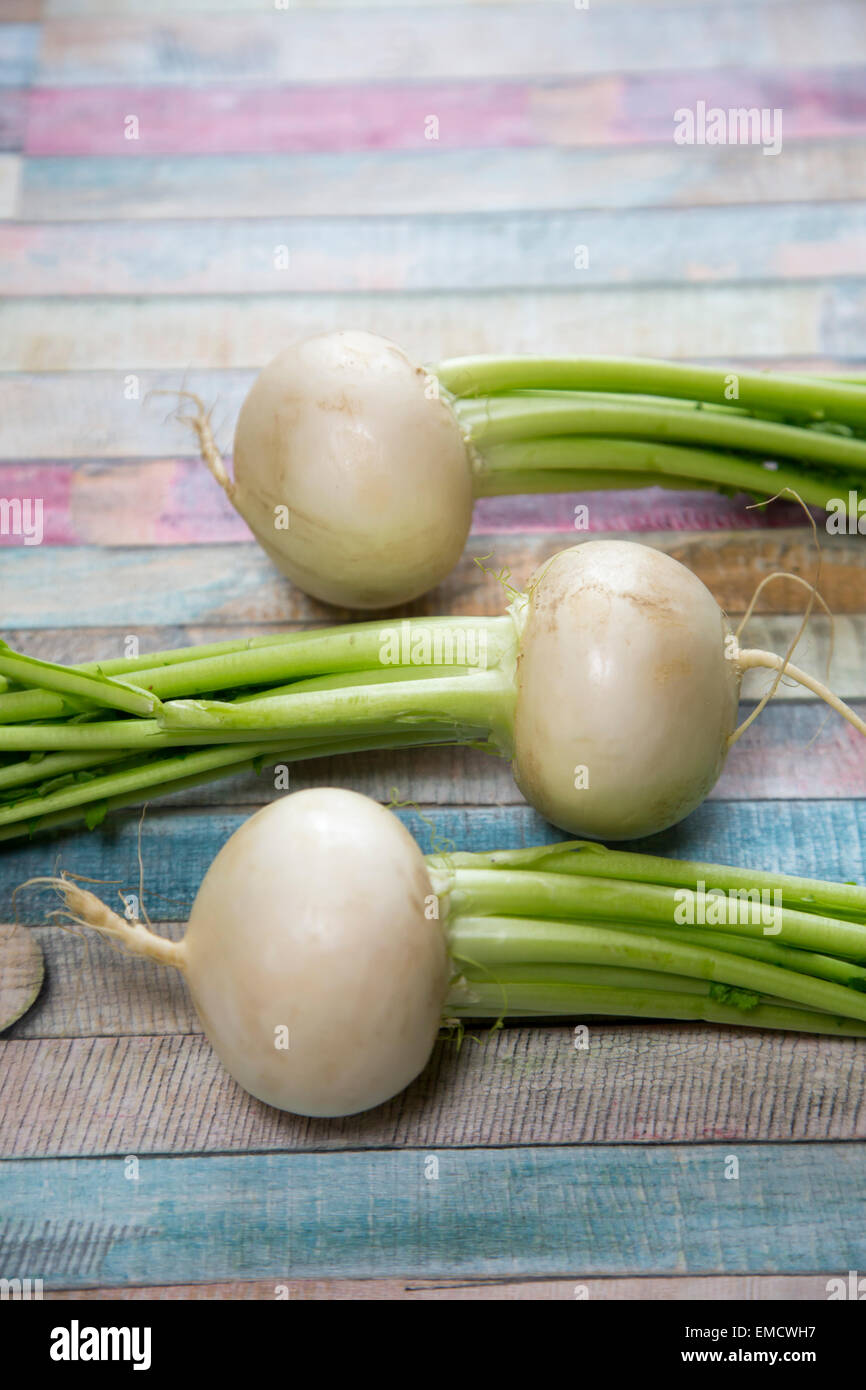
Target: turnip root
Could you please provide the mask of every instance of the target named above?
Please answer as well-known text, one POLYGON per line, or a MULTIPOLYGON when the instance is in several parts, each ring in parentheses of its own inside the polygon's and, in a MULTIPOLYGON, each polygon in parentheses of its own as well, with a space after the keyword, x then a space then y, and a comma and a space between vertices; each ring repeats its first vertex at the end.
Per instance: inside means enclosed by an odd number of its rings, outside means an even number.
POLYGON ((476 1018, 606 1015, 691 1020, 842 1035, 866 1036, 866 889, 608 851, 597 845, 574 843, 480 854, 450 852, 426 858, 396 816, 356 793, 327 788, 299 792, 265 807, 240 827, 218 853, 201 884, 182 941, 167 940, 142 922, 125 920, 71 878, 41 880, 59 889, 65 908, 55 916, 96 930, 138 956, 181 970, 208 1038, 224 1066, 253 1096, 278 1109, 319 1117, 347 1115, 376 1106, 404 1089, 425 1067, 441 1023, 476 1018), (726 908, 721 927, 679 927, 682 899, 705 902, 705 883, 726 908), (764 936, 765 902, 772 902, 774 935, 764 936))
POLYGON ((430 378, 392 343, 365 332, 340 332, 312 338, 280 353, 258 376, 239 414, 234 443, 234 481, 226 483, 229 497, 277 567, 303 589, 326 602, 358 608, 380 608, 414 598, 439 582, 456 564, 470 530, 473 498, 468 447, 452 409, 430 391, 430 378))
POLYGON ((514 720, 514 776, 523 794, 547 819, 575 833, 613 840, 647 835, 677 822, 700 804, 718 780, 736 723, 741 672, 737 650, 724 616, 709 591, 698 578, 666 554, 631 542, 597 541, 559 552, 543 572, 543 580, 531 589, 520 647, 514 720))
POLYGON ((857 524, 857 496, 866 475, 866 386, 852 382, 614 358, 466 358, 443 362, 428 371, 412 363, 398 346, 369 332, 335 330, 286 348, 261 371, 242 406, 234 435, 234 478, 226 471, 200 400, 197 414, 184 416, 199 436, 202 457, 267 554, 284 574, 317 599, 357 609, 382 608, 411 600, 443 579, 454 566, 468 536, 474 498, 503 494, 643 487, 719 488, 765 498, 786 489, 857 524))

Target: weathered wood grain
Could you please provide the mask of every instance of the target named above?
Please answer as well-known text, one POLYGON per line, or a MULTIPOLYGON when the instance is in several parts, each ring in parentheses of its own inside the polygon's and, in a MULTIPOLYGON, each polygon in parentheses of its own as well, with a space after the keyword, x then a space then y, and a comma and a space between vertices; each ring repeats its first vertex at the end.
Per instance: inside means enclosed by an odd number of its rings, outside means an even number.
POLYGON ((862 1268, 866 1254, 866 1148, 860 1144, 789 1144, 775 1147, 739 1145, 739 1181, 725 1180, 727 1145, 444 1149, 438 1153, 439 1179, 425 1180, 425 1151, 245 1155, 142 1158, 134 1181, 124 1158, 16 1160, 0 1164, 0 1189, 5 1217, 0 1250, 7 1278, 30 1276, 38 1269, 49 1288, 289 1277, 488 1275, 493 1277, 559 1275, 567 1268, 582 1275, 831 1273, 862 1268))
POLYGON ((433 10, 346 10, 336 26, 326 10, 300 9, 290 12, 214 16, 206 27, 194 16, 104 18, 43 21, 38 72, 42 84, 123 84, 131 81, 179 84, 200 81, 383 82, 405 79, 555 76, 559 74, 667 70, 671 65, 671 49, 664 14, 677 17, 677 66, 696 72, 736 63, 747 68, 849 66, 866 61, 866 35, 850 0, 824 0, 819 14, 811 4, 794 4, 785 13, 772 8, 755 12, 739 4, 671 11, 630 10, 626 24, 620 8, 578 10, 558 4, 533 7, 532 43, 528 45, 525 18, 517 6, 450 7, 447 25, 433 10))
POLYGON ((664 144, 589 150, 559 147, 452 149, 331 154, 210 155, 206 160, 183 155, 107 155, 75 158, 45 156, 23 160, 16 215, 27 221, 184 218, 418 214, 511 211, 521 208, 544 209, 722 205, 744 203, 847 201, 866 197, 866 141, 850 137, 785 143, 783 165, 771 158, 744 159, 742 149, 732 146, 693 146, 685 159, 681 148, 664 144))
MULTIPOLYGON (((456 80, 453 70, 434 82, 421 73, 408 85, 397 80, 368 85, 276 86, 263 79, 255 84, 170 86, 136 85, 147 80, 137 71, 120 87, 39 85, 27 98, 27 153, 34 155, 123 155, 126 159, 163 154, 309 153, 393 150, 425 151, 432 163, 441 150, 554 145, 566 147, 671 144, 674 112, 708 99, 723 108, 782 109, 784 140, 861 136, 866 132, 863 68, 847 66, 842 48, 832 58, 834 65, 800 74, 743 68, 738 56, 710 74, 687 69, 576 77, 530 81, 456 80), (128 138, 128 115, 138 117, 136 139, 128 138), (429 116, 440 122, 431 140, 429 116)), ((752 162, 761 157, 758 149, 733 151, 752 162)), ((679 152, 690 158, 699 147, 679 152)), ((570 22, 567 6, 559 11, 570 22)), ((360 81, 353 71, 348 82, 360 81)))
MULTIPOLYGON (((284 1152, 571 1144, 723 1142, 866 1139, 866 1051, 857 1039, 824 1039, 682 1024, 601 1022, 589 1024, 589 1051, 576 1051, 571 1027, 509 1028, 492 1034, 478 1029, 458 1052, 452 1043, 439 1043, 423 1075, 396 1099, 363 1115, 342 1120, 306 1119, 275 1110, 255 1100, 230 1078, 202 1036, 116 1037, 0 1041, 0 1159, 167 1153, 284 1152)), ((94 988, 85 974, 82 989, 94 988)))
MULTIPOLYGON (((250 530, 198 459, 163 459, 0 464, 0 497, 42 500, 41 545, 170 546, 180 544, 249 542, 250 530)), ((631 535, 667 530, 692 531, 758 530, 808 526, 808 519, 795 502, 781 502, 766 511, 751 507, 751 496, 726 497, 707 491, 678 491, 659 487, 479 499, 473 515, 473 532, 485 535, 528 532, 560 534, 564 543, 603 533, 625 532, 631 535), (575 531, 575 505, 585 506, 580 533, 575 531)), ((0 536, 0 549, 21 546, 24 538, 10 530, 0 536)), ((825 514, 818 512, 819 525, 825 514)))
POLYGON ((12 924, 0 925, 0 1034, 8 1028, 29 1009, 36 998, 43 982, 44 964, 41 948, 35 934, 12 924))
POLYGON ((741 286, 707 284, 676 287, 418 295, 387 294, 202 297, 189 301, 181 297, 4 300, 0 306, 0 371, 103 370, 249 368, 263 365, 290 340, 337 327, 364 327, 396 340, 416 361, 427 362, 461 354, 501 352, 505 344, 511 353, 588 353, 679 358, 712 356, 716 360, 796 356, 862 357, 866 319, 866 280, 741 286))
POLYGON ((779 204, 763 207, 481 213, 430 217, 303 218, 290 222, 269 218, 132 222, 0 224, 0 292, 12 297, 153 294, 233 294, 486 291, 520 288, 563 289, 708 281, 742 282, 866 275, 866 204, 779 204), (586 250, 586 265, 575 269, 576 246, 586 250))
POLYGON ((804 1275, 703 1276, 624 1279, 569 1278, 503 1281, 494 1279, 428 1280, 369 1279, 341 1280, 336 1279, 236 1281, 219 1284, 198 1284, 45 1291, 44 1299, 84 1301, 105 1300, 273 1300, 278 1297, 295 1301, 330 1300, 504 1301, 519 1300, 546 1301, 550 1300, 729 1301, 781 1300, 785 1302, 827 1300, 828 1274, 804 1275))
MULTIPOLYGON (((798 801, 707 801, 676 827, 650 838, 631 842, 630 848, 673 857, 771 870, 841 881, 866 882, 866 811, 863 800, 798 801)), ((142 845, 145 879, 144 902, 153 920, 185 921, 204 875, 219 849, 246 817, 245 809, 235 807, 177 811, 153 805, 145 818, 142 845)), ((108 898, 120 891, 139 892, 138 840, 140 811, 119 813, 97 833, 76 829, 28 840, 4 842, 1 854, 0 915, 12 919, 11 900, 15 887, 30 878, 63 869, 100 881, 108 898)), ((448 843, 464 850, 504 849, 562 841, 564 835, 524 804, 508 805, 441 805, 397 812, 425 852, 448 843)), ((24 924, 43 924, 53 901, 45 891, 29 890, 16 898, 17 920, 24 924)), ((71 937, 51 931, 39 938, 51 961, 57 951, 77 971, 80 947, 69 957, 71 937)), ((15 1027, 15 1036, 39 1036, 40 1019, 53 998, 50 979, 37 1009, 15 1027)), ((99 1008, 110 1006, 107 983, 94 1009, 83 994, 80 1007, 88 1009, 85 1032, 98 1031, 99 1008)), ((151 1031, 130 1017, 132 1033, 151 1031)), ((120 963, 112 956, 110 969, 122 971, 120 963)), ((91 952, 104 948, 94 941, 91 952)))
MULTIPOLYGON (((133 634, 141 627, 187 623, 212 624, 282 624, 300 621, 339 622, 349 614, 309 599, 282 577, 254 543, 102 548, 94 546, 58 547, 27 546, 22 543, 3 548, 5 628, 118 626, 133 634)), ((705 582, 726 612, 743 612, 760 578, 779 569, 810 577, 816 568, 811 534, 802 527, 755 532, 645 533, 641 540, 675 556, 705 582)), ((537 567, 562 547, 562 536, 504 532, 495 538, 474 534, 453 573, 428 594, 400 611, 422 614, 494 614, 502 611, 502 593, 492 573, 486 575, 474 562, 482 558, 488 571, 509 570, 513 583, 524 584, 537 567)), ((838 614, 863 612, 866 583, 866 549, 860 535, 822 537, 823 565, 822 592, 831 609, 838 614)), ((803 590, 781 584, 765 591, 766 611, 803 611, 803 590)))

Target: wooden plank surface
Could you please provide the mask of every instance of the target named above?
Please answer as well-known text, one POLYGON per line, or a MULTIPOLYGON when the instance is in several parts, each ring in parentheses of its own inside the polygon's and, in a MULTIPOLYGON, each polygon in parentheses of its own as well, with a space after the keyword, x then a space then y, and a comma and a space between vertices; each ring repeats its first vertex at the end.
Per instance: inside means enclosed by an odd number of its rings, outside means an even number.
POLYGON ((847 280, 798 283, 520 291, 486 294, 475 292, 417 295, 390 293, 352 295, 351 300, 326 294, 196 298, 194 305, 177 296, 5 300, 0 305, 0 371, 102 370, 244 368, 262 366, 289 341, 337 327, 363 327, 395 340, 414 359, 424 363, 466 353, 497 353, 505 342, 513 354, 549 351, 552 343, 562 353, 729 359, 778 356, 862 358, 866 317, 866 280, 847 280))
POLYGON ((827 1299, 828 1279, 826 1274, 808 1275, 769 1275, 623 1279, 574 1277, 551 1280, 445 1279, 441 1280, 369 1279, 345 1280, 324 1279, 306 1280, 288 1279, 199 1284, 45 1291, 45 1299, 70 1300, 215 1300, 228 1299, 351 1300, 484 1301, 549 1300, 733 1301, 754 1300, 810 1301, 827 1299))
MULTIPOLYGON (((33 155, 122 155, 129 160, 158 154, 321 153, 424 150, 431 163, 441 150, 531 146, 578 147, 670 144, 674 112, 708 98, 724 108, 782 109, 784 140, 863 136, 866 123, 862 66, 842 66, 786 75, 734 67, 703 75, 689 72, 632 73, 539 81, 391 81, 385 85, 333 85, 309 88, 263 84, 176 87, 62 87, 39 84, 27 97, 26 153, 33 155), (136 139, 128 138, 130 113, 137 117, 136 139), (430 138, 429 116, 439 121, 435 141, 430 138)), ((754 164, 758 150, 745 152, 754 164)))
MULTIPOLYGON (((305 597, 284 580, 254 543, 220 545, 204 543, 169 547, 13 546, 4 548, 3 564, 8 586, 5 628, 116 625, 135 632, 139 626, 180 624, 194 617, 200 624, 263 623, 280 625, 302 620, 339 622, 347 615, 305 597)), ((725 612, 743 611, 759 579, 777 569, 811 576, 816 568, 811 533, 802 527, 757 532, 645 533, 640 539, 675 556, 706 583, 725 612)), ((473 562, 483 558, 488 569, 508 568, 513 583, 525 583, 539 566, 563 545, 557 536, 499 534, 492 553, 488 537, 474 535, 453 574, 410 608, 414 614, 497 614, 504 608, 497 582, 473 562)), ((825 559, 821 590, 833 613, 862 612, 866 550, 859 535, 822 537, 825 559)), ((792 597, 775 595, 770 587, 765 608, 791 611, 792 597)), ((802 590, 796 608, 802 611, 802 590)))
POLYGON ((345 81, 386 83, 410 77, 417 82, 432 78, 472 79, 665 70, 671 66, 670 24, 676 23, 677 66, 695 72, 732 65, 761 69, 783 62, 788 69, 857 65, 866 61, 866 34, 848 0, 823 0, 820 10, 802 0, 781 10, 773 6, 755 11, 735 2, 704 8, 576 8, 560 4, 534 6, 531 44, 523 14, 512 5, 439 6, 434 9, 345 10, 336 26, 327 10, 297 9, 288 24, 286 12, 217 15, 205 26, 194 16, 48 19, 43 23, 38 72, 41 84, 91 85, 159 82, 163 85, 224 81, 289 82, 317 85, 345 81))
MULTIPOLYGON (((704 1025, 590 1023, 588 1052, 575 1052, 572 1028, 509 1028, 492 1034, 478 1028, 457 1053, 454 1043, 441 1042, 422 1076, 395 1100, 363 1116, 337 1121, 303 1119, 274 1110, 254 1100, 229 1077, 202 1036, 172 1035, 163 1021, 158 1036, 17 1039, 0 1042, 0 1158, 71 1157, 105 1154, 281 1152, 579 1144, 866 1140, 866 1058, 858 1039, 823 1039, 817 1057, 813 1038, 704 1025)), ((77 981, 81 992, 92 992, 97 983, 84 963, 77 981)), ((73 981, 63 976, 69 1000, 73 981)), ((67 1008, 66 1030, 74 1018, 67 1008)))
POLYGON ((497 291, 515 287, 572 289, 579 282, 588 288, 706 281, 769 282, 783 277, 804 280, 866 275, 866 203, 804 204, 702 209, 477 214, 431 218, 312 218, 293 221, 258 219, 253 233, 247 220, 188 220, 181 222, 0 225, 0 292, 12 297, 153 294, 229 294, 497 291), (575 246, 586 249, 587 264, 575 269, 575 246))
POLYGON ((412 1275, 555 1275, 568 1268, 592 1275, 715 1273, 788 1274, 857 1270, 866 1262, 866 1147, 857 1144, 738 1145, 739 1180, 725 1180, 727 1145, 441 1149, 438 1180, 425 1180, 426 1151, 390 1150, 372 1156, 362 1153, 256 1154, 140 1158, 135 1180, 124 1158, 14 1160, 0 1163, 0 1196, 7 1216, 0 1238, 0 1256, 8 1278, 23 1277, 38 1267, 49 1288, 277 1277, 412 1275))
MULTIPOLYGON (((21 221, 60 221, 123 218, 145 221, 183 217, 245 217, 373 215, 470 213, 483 205, 488 213, 532 207, 536 213, 545 209, 618 207, 760 205, 779 200, 804 203, 866 198, 866 139, 854 135, 854 104, 849 105, 850 138, 814 137, 785 145, 784 165, 770 158, 744 158, 736 146, 694 146, 686 160, 673 144, 586 149, 559 147, 484 147, 476 132, 472 149, 454 149, 454 140, 435 150, 331 153, 211 155, 202 161, 187 154, 83 155, 75 159, 48 155, 22 160, 16 210, 21 221)), ((58 139, 70 139, 66 126, 58 126, 58 139)))

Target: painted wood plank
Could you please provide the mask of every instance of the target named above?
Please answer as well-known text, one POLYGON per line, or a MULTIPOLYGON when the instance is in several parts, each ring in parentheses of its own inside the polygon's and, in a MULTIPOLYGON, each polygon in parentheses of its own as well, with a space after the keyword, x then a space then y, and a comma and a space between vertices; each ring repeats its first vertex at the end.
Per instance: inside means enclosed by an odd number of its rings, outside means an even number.
MULTIPOLYGON (((280 575, 255 544, 101 548, 27 545, 23 543, 3 549, 3 569, 7 590, 4 624, 7 628, 116 625, 134 633, 138 626, 180 623, 283 623, 301 620, 340 621, 344 612, 309 599, 280 575)), ((810 576, 816 567, 810 532, 802 527, 757 532, 645 533, 641 540, 674 555, 702 578, 726 612, 743 611, 759 579, 772 569, 810 576)), ((562 545, 557 537, 503 533, 491 553, 489 537, 473 536, 455 570, 439 586, 405 610, 415 613, 495 613, 501 611, 501 596, 495 580, 481 572, 474 559, 487 556, 487 567, 507 567, 514 582, 525 583, 536 568, 562 545)), ((862 612, 866 579, 866 550, 859 535, 825 537, 822 592, 833 613, 862 612)), ((803 594, 792 592, 784 599, 769 591, 767 610, 801 611, 803 594)))
MULTIPOLYGON (((140 0, 41 0, 46 17, 56 18, 78 16, 135 15, 140 14, 140 0)), ((239 14, 249 12, 261 13, 262 0, 148 0, 148 14, 221 13, 239 14)), ((289 11, 307 8, 339 10, 350 8, 372 9, 377 7, 408 9, 423 7, 429 0, 281 0, 281 7, 289 11)), ((597 7, 623 6, 630 9, 643 7, 670 7, 672 0, 594 0, 597 7)), ((467 5, 474 4, 482 5, 510 3, 521 6, 538 4, 549 5, 551 0, 463 0, 467 5)), ((787 4, 790 0, 741 0, 741 3, 750 3, 756 8, 761 5, 787 4)), ((676 0, 677 7, 706 6, 706 0, 676 0)), ((23 7, 40 4, 40 0, 7 0, 7 4, 16 4, 23 7)))
POLYGON ((0 86, 11 87, 20 87, 25 86, 32 81, 35 74, 39 34, 39 26, 29 23, 6 22, 0 25, 0 86))
POLYGON ((264 366, 286 341, 338 327, 364 327, 394 340, 419 362, 467 353, 514 352, 600 353, 655 357, 707 357, 710 345, 715 360, 795 356, 860 357, 866 337, 866 281, 847 280, 820 284, 732 285, 682 285, 675 288, 587 289, 443 295, 285 295, 135 299, 48 299, 4 300, 0 304, 0 371, 131 370, 264 366))
POLYGON ((4 0, 2 18, 3 22, 24 22, 37 21, 42 17, 44 6, 43 0, 4 0))
POLYGON ((216 16, 204 27, 196 16, 145 17, 44 21, 38 71, 41 84, 123 84, 133 81, 183 84, 202 81, 385 82, 406 79, 532 76, 553 77, 560 74, 666 70, 671 62, 670 23, 676 22, 676 66, 699 71, 732 64, 748 68, 846 66, 866 61, 866 33, 850 0, 824 0, 819 13, 808 3, 793 4, 784 16, 772 8, 755 12, 739 4, 721 4, 708 9, 630 10, 625 24, 621 9, 590 8, 583 11, 557 4, 533 7, 532 43, 528 45, 524 15, 512 5, 476 7, 446 6, 433 10, 346 10, 336 26, 327 11, 308 10, 216 16))
MULTIPOLYGON (((566 1144, 852 1140, 866 1138, 866 1050, 858 1039, 818 1039, 745 1030, 603 1020, 589 1025, 590 1050, 577 1053, 572 1028, 509 1028, 492 1034, 479 1027, 457 1054, 454 1044, 439 1043, 423 1075, 396 1099, 364 1115, 339 1121, 307 1119, 274 1110, 253 1099, 226 1074, 203 1036, 0 1040, 0 1158, 77 1157, 113 1154, 254 1152, 566 1144)), ((95 982, 85 978, 81 989, 93 990, 95 982)))
POLYGON ((12 924, 0 925, 0 1033, 7 1029, 24 1013, 29 1009, 39 992, 43 980, 44 966, 41 948, 34 934, 12 924))
POLYGON ((589 150, 558 148, 442 149, 414 153, 215 155, 199 160, 185 155, 128 157, 120 155, 27 158, 22 165, 18 217, 27 221, 184 218, 418 214, 537 209, 763 204, 780 200, 803 202, 866 198, 866 140, 849 138, 785 144, 783 171, 775 159, 743 159, 743 150, 730 146, 695 146, 684 159, 682 148, 666 145, 589 150))
MULTIPOLYGON (((410 85, 395 80, 371 85, 274 86, 259 72, 255 85, 160 87, 140 85, 145 79, 137 69, 121 87, 48 86, 45 79, 27 96, 27 150, 30 155, 121 155, 126 159, 163 154, 296 153, 366 151, 424 151, 432 163, 441 150, 548 145, 575 147, 671 144, 675 110, 695 107, 698 100, 729 108, 782 109, 786 156, 792 140, 863 135, 866 131, 863 67, 844 66, 854 57, 839 53, 836 66, 811 68, 801 74, 746 68, 739 62, 708 74, 692 69, 648 73, 629 71, 559 80, 523 81, 458 80, 450 69, 436 82, 419 71, 410 85), (128 115, 137 116, 137 138, 129 138, 128 115), (430 140, 430 115, 439 121, 436 140, 430 140)), ((701 151, 696 146, 678 153, 684 166, 701 151)), ((736 150, 749 164, 757 162, 759 150, 736 150)), ((356 84, 361 76, 352 70, 347 79, 356 84)), ((450 29, 441 29, 452 52, 450 29)), ((672 67, 667 52, 663 68, 672 67)), ((560 11, 571 22, 567 7, 560 11)))
MULTIPOLYGON (((755 1275, 751 1276, 697 1276, 626 1279, 598 1279, 574 1278, 522 1280, 471 1279, 429 1280, 368 1279, 348 1280, 280 1280, 281 1296, 294 1301, 330 1300, 472 1301, 573 1300, 577 1297, 593 1300, 686 1301, 734 1301, 781 1300, 786 1302, 824 1300, 827 1296, 827 1275, 755 1275)), ((110 1300, 274 1300, 278 1284, 273 1280, 234 1281, 217 1284, 198 1284, 45 1291, 44 1299, 81 1301, 110 1300)))
POLYGON ((9 1278, 40 1273, 49 1288, 238 1278, 409 1275, 552 1275, 571 1268, 584 1274, 831 1273, 863 1267, 866 1247, 866 1146, 846 1144, 739 1147, 740 1181, 725 1181, 725 1150, 716 1145, 472 1150, 441 1150, 438 1181, 424 1180, 425 1152, 242 1155, 143 1159, 136 1182, 125 1179, 123 1159, 17 1160, 0 1165, 0 1187, 5 1215, 0 1251, 9 1278))
POLYGON ((6 87, 0 85, 0 151, 16 151, 20 149, 23 141, 25 124, 27 93, 24 88, 6 87))
MULTIPOLYGON (((180 544, 246 542, 251 538, 247 527, 198 460, 156 459, 82 463, 0 464, 0 496, 9 499, 42 499, 41 545, 170 546, 180 544)), ((756 530, 809 525, 797 503, 785 503, 766 511, 752 508, 750 496, 725 497, 709 492, 682 492, 654 487, 625 491, 595 491, 479 500, 474 511, 473 531, 478 534, 550 532, 577 540, 588 534, 624 532, 756 530), (587 507, 580 537, 575 535, 575 505, 587 507)), ((21 546, 23 537, 10 532, 0 535, 0 549, 21 546)), ((823 509, 816 514, 823 526, 823 509)))
POLYGON ((866 281, 848 280, 821 284, 717 285, 482 294, 313 296, 204 297, 191 301, 173 297, 2 301, 0 305, 0 371, 129 370, 244 368, 263 365, 289 340, 346 325, 364 327, 398 341, 413 358, 423 362, 461 354, 501 352, 506 343, 510 352, 585 353, 727 359, 827 356, 860 358, 866 336, 866 281))
POLYGON ((0 292, 16 297, 86 295, 341 293, 511 290, 517 288, 563 289, 690 282, 800 280, 866 275, 866 204, 781 204, 765 207, 478 214, 423 218, 332 218, 137 222, 0 224, 0 292), (575 269, 576 246, 587 255, 585 268, 575 269))
MULTIPOLYGON (((678 826, 651 838, 632 842, 630 848, 673 857, 771 870, 841 881, 866 882, 866 805, 862 800, 802 801, 707 801, 678 826)), ((246 818, 245 810, 220 808, 174 812, 154 805, 147 813, 142 844, 146 872, 145 899, 153 918, 185 921, 202 879, 218 850, 246 818)), ((12 895, 18 885, 31 878, 63 868, 129 891, 137 891, 139 876, 137 853, 140 810, 119 813, 97 834, 78 829, 30 840, 4 842, 1 855, 0 916, 13 920, 12 895)), ((505 849, 561 841, 564 836, 525 804, 502 807, 449 805, 399 813, 424 851, 429 853, 433 826, 437 845, 447 840, 464 850, 505 849)), ((36 889, 20 894, 16 904, 21 923, 44 923, 51 898, 36 889)))
POLYGON ((0 219, 6 219, 15 216, 18 203, 21 167, 20 156, 9 154, 0 154, 0 219))

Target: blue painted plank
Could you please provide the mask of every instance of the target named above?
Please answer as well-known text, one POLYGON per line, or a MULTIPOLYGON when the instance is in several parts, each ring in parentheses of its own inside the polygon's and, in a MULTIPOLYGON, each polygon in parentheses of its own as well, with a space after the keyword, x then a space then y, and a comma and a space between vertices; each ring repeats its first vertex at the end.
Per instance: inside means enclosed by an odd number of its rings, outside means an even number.
POLYGON ((32 81, 36 66, 40 26, 36 24, 18 23, 2 23, 0 27, 0 86, 28 86, 32 81))
POLYGON ((251 293, 255 294, 473 291, 675 284, 718 279, 736 282, 826 278, 828 263, 836 275, 866 275, 866 206, 855 203, 785 204, 742 207, 473 213, 468 215, 330 217, 186 220, 126 222, 0 224, 0 292, 10 296, 45 296, 251 293), (576 248, 584 248, 586 259, 575 266, 576 248))
POLYGON ((725 1180, 725 1146, 448 1150, 438 1152, 439 1180, 425 1179, 426 1152, 283 1154, 141 1159, 138 1181, 127 1180, 123 1159, 6 1161, 0 1165, 0 1265, 6 1277, 42 1277, 49 1288, 315 1276, 721 1273, 841 1272, 866 1265, 866 1146, 845 1144, 737 1145, 740 1179, 725 1180))
MULTIPOLYGON (((680 825, 653 838, 631 842, 628 848, 672 856, 843 881, 866 882, 866 801, 803 801, 707 802, 680 825)), ((142 842, 147 903, 153 916, 183 918, 182 904, 191 904, 200 883, 216 852, 246 817, 242 811, 180 812, 151 809, 146 817, 142 842)), ((137 850, 139 811, 120 814, 94 832, 82 830, 0 845, 0 921, 11 917, 13 890, 28 878, 66 868, 84 876, 136 885, 138 881, 137 850)), ((435 833, 437 847, 450 840, 456 849, 478 851, 554 842, 567 838, 525 805, 506 807, 449 807, 397 813, 427 853, 435 833)), ((20 921, 43 922, 46 898, 34 892, 18 896, 17 908, 20 921)))

